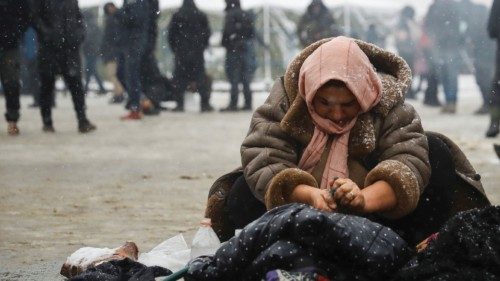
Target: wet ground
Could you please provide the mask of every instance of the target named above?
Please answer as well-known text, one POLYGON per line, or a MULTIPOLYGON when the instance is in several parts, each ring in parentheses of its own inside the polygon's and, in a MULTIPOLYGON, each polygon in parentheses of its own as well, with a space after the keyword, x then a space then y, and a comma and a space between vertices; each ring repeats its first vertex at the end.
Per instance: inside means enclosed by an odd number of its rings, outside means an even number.
MULTIPOLYGON (((88 116, 99 127, 97 132, 87 135, 77 134, 75 117, 69 96, 59 96, 54 114, 55 135, 41 133, 41 123, 38 110, 26 108, 32 99, 23 98, 22 120, 19 124, 22 134, 15 138, 7 136, 5 123, 0 123, 0 280, 61 280, 59 270, 68 255, 83 246, 106 247, 118 247, 125 241, 134 241, 141 251, 147 251, 164 240, 179 233, 184 233, 189 242, 202 217, 208 190, 215 178, 239 166, 239 146, 247 131, 251 113, 221 113, 199 114, 199 96, 187 94, 187 113, 163 113, 157 117, 150 117, 138 122, 121 122, 118 117, 125 113, 122 107, 108 105, 106 97, 88 96, 88 116)), ((457 115, 440 115, 439 109, 423 107, 419 101, 412 102, 421 116, 426 129, 444 133, 460 145, 482 177, 485 190, 494 204, 500 204, 500 161, 492 150, 493 141, 500 143, 500 138, 492 140, 483 138, 489 121, 487 116, 476 116, 471 113, 480 105, 480 96, 471 76, 461 78, 461 93, 457 115)), ((227 93, 213 93, 213 104, 220 109, 227 104, 227 93)), ((255 105, 262 103, 267 95, 260 93, 255 95, 255 105)))

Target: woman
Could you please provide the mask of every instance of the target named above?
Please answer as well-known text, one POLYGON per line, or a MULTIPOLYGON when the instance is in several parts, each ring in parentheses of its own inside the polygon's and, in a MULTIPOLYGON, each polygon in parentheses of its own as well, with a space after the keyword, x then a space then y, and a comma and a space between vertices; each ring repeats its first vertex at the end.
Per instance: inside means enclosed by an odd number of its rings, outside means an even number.
MULTIPOLYGON (((430 179, 431 165, 429 158, 428 138, 424 133, 419 117, 412 106, 404 103, 404 96, 411 83, 411 72, 407 64, 399 57, 370 44, 345 37, 317 41, 305 49, 290 64, 284 77, 276 81, 266 102, 255 111, 248 134, 241 147, 242 169, 220 178, 214 185, 210 193, 206 213, 212 220, 214 227, 223 240, 231 237, 233 228, 241 228, 268 210, 280 205, 296 202, 309 204, 320 210, 347 212, 369 217, 381 221, 396 221, 407 216, 416 209, 419 199, 430 179)), ((469 163, 468 169, 455 167, 464 174, 470 175, 474 172, 469 163)))

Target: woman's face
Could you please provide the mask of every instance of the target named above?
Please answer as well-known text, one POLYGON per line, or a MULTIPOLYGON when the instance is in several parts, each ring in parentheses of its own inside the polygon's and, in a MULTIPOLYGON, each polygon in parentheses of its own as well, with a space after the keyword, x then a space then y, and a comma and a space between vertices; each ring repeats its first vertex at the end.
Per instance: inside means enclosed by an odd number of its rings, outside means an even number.
POLYGON ((313 105, 317 114, 323 118, 330 120, 339 126, 343 126, 356 117, 360 113, 361 109, 357 100, 350 90, 344 85, 329 85, 319 88, 313 100, 313 105))

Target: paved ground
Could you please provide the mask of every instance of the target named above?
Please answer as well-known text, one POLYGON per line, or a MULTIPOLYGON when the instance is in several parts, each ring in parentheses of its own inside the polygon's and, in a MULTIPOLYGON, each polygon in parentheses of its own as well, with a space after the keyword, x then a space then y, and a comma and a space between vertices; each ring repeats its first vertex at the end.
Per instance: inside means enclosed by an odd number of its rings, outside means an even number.
MULTIPOLYGON (((89 117, 98 125, 98 131, 88 135, 79 135, 76 130, 76 122, 69 97, 60 97, 54 113, 54 121, 57 134, 42 134, 39 111, 25 108, 32 100, 23 97, 23 106, 20 137, 13 138, 6 135, 4 122, 0 122, 0 280, 61 280, 58 270, 68 255, 82 246, 115 247, 128 240, 136 242, 141 251, 147 251, 165 239, 181 232, 190 238, 202 217, 208 189, 215 178, 239 166, 239 146, 248 129, 251 113, 222 114, 217 112, 201 115, 198 111, 198 96, 188 95, 188 112, 183 114, 165 113, 158 117, 147 118, 139 122, 121 122, 117 118, 124 113, 122 107, 107 105, 107 97, 88 97, 89 117)), ((422 116, 424 128, 445 133, 461 146, 482 176, 485 189, 493 203, 500 204, 500 162, 491 150, 493 141, 483 138, 488 122, 488 117, 471 115, 475 108, 479 106, 479 95, 471 77, 462 77, 460 103, 457 116, 442 116, 438 109, 422 107, 417 101, 413 103, 422 116)), ((217 107, 223 107, 227 101, 227 94, 215 93, 213 99, 217 107)), ((264 101, 265 94, 256 94, 256 105, 264 101)))

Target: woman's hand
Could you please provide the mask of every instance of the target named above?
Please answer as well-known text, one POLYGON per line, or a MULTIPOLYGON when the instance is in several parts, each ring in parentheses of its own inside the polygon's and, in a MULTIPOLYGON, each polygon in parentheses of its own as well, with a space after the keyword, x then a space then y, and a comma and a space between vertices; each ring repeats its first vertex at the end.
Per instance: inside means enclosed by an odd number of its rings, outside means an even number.
POLYGON ((331 196, 329 191, 326 189, 319 189, 315 187, 307 185, 302 184, 295 187, 290 196, 289 199, 292 202, 304 203, 313 206, 313 207, 323 211, 329 211, 331 212, 337 210, 337 205, 331 196))
POLYGON ((314 188, 316 190, 311 190, 310 195, 310 201, 309 205, 310 205, 317 209, 324 211, 329 211, 331 212, 336 210, 337 209, 337 205, 331 196, 330 192, 326 189, 322 189, 314 188))
POLYGON ((345 178, 339 178, 330 181, 329 184, 330 188, 335 190, 333 196, 334 201, 347 209, 355 212, 364 213, 365 209, 365 197, 363 193, 357 185, 352 180, 345 178))

